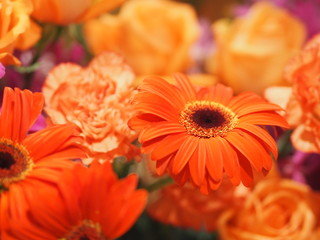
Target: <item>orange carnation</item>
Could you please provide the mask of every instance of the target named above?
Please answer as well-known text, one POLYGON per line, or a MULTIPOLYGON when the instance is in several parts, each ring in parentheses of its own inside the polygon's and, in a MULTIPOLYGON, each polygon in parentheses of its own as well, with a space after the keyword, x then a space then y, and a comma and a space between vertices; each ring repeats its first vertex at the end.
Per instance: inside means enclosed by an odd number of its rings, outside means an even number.
POLYGON ((291 137, 294 147, 305 152, 313 152, 320 153, 320 94, 320 79, 319 75, 320 69, 320 33, 308 42, 302 52, 296 57, 292 59, 287 66, 286 71, 286 77, 292 84, 292 94, 287 106, 287 117, 288 121, 295 129, 291 137))
POLYGON ((248 196, 242 208, 235 210, 229 210, 222 215, 219 222, 219 233, 222 240, 259 240, 263 239, 270 240, 317 240, 320 229, 320 225, 318 220, 319 214, 319 196, 317 196, 306 186, 290 180, 280 179, 269 179, 258 183, 252 193, 248 196))
POLYGON ((77 132, 74 125, 62 125, 49 127, 35 133, 28 135, 28 131, 38 117, 42 109, 44 101, 42 93, 32 93, 27 90, 5 88, 0 119, 0 239, 8 239, 5 231, 12 220, 22 218, 26 215, 31 203, 38 202, 35 193, 40 189, 54 188, 59 180, 60 174, 63 169, 70 168, 74 165, 70 160, 85 157, 85 155, 79 144, 82 139, 77 136, 77 132))
POLYGON ((34 6, 34 9, 31 15, 36 19, 42 22, 46 22, 58 24, 63 25, 82 22, 97 16, 108 11, 112 10, 122 4, 125 0, 69 0, 65 1, 61 0, 31 0, 34 6))
POLYGON ((17 65, 20 64, 20 61, 12 55, 14 49, 24 50, 34 45, 38 40, 40 38, 41 32, 40 28, 32 21, 29 16, 32 11, 32 4, 27 0, 2 0, 0 4, 0 20, 1 24, 0 29, 0 62, 5 65, 13 64, 17 65))
POLYGON ((320 93, 320 80, 319 75, 320 67, 319 63, 320 59, 320 33, 308 41, 308 42, 300 54, 289 61, 286 67, 285 72, 286 79, 292 84, 292 87, 271 87, 266 89, 265 96, 269 101, 282 105, 286 110, 285 116, 291 126, 294 130, 291 136, 291 140, 295 148, 304 152, 309 152, 320 153, 320 109, 319 107, 320 101, 319 97, 320 93))
POLYGON ((303 24, 284 10, 276 7, 270 3, 260 1, 252 6, 249 12, 244 17, 238 18, 231 22, 228 20, 221 20, 213 24, 213 30, 216 42, 216 52, 212 62, 208 64, 212 71, 226 84, 233 88, 237 93, 247 90, 262 93, 266 87, 274 85, 284 85, 283 70, 288 61, 301 47, 305 38, 305 30, 303 24))
POLYGON ((115 51, 123 55, 138 75, 151 74, 170 74, 176 71, 185 71, 190 65, 189 48, 195 42, 199 31, 196 14, 193 8, 189 5, 172 1, 159 1, 141 0, 139 1, 129 1, 124 4, 117 16, 111 15, 105 15, 100 18, 89 21, 85 24, 84 29, 85 37, 94 54, 98 54, 106 50, 115 51))
POLYGON ((112 160, 118 156, 126 156, 128 160, 137 155, 139 149, 131 144, 136 138, 137 134, 127 126, 128 119, 133 116, 134 111, 130 101, 134 94, 133 85, 134 75, 130 68, 121 57, 113 53, 105 53, 98 56, 92 60, 88 67, 84 68, 78 65, 69 63, 61 64, 52 69, 44 83, 43 89, 43 93, 45 97, 46 105, 45 109, 50 118, 53 123, 60 123, 74 122, 79 128, 80 134, 85 140, 84 144, 90 154, 90 157, 112 160))
POLYGON ((139 140, 142 144, 142 153, 151 152, 151 159, 156 161, 157 174, 161 175, 168 172, 180 186, 189 181, 202 191, 207 192, 211 189, 217 189, 221 183, 225 172, 233 184, 238 185, 241 181, 246 186, 251 186, 253 182, 253 169, 258 172, 270 171, 272 164, 271 152, 277 159, 277 147, 273 138, 261 126, 268 125, 288 127, 286 121, 274 111, 282 109, 276 105, 268 103, 254 93, 244 93, 234 97, 232 89, 219 84, 213 87, 202 88, 197 92, 186 76, 181 74, 174 74, 177 83, 177 87, 160 78, 147 78, 140 87, 140 92, 135 96, 136 107, 138 114, 128 122, 133 129, 141 129, 139 140))
POLYGON ((51 190, 43 191, 37 194, 38 200, 31 206, 30 213, 30 217, 11 223, 10 233, 14 235, 14 238, 7 238, 7 240, 22 240, 31 239, 36 240, 40 239, 53 240, 59 239, 70 240, 94 239, 99 240, 113 239, 117 238, 126 232, 135 222, 143 210, 147 199, 147 192, 144 190, 136 190, 137 182, 137 175, 131 175, 123 179, 118 180, 112 169, 112 165, 107 161, 102 165, 95 161, 87 168, 77 163, 73 169, 65 171, 61 176, 59 183, 60 192, 51 190))
POLYGON ((149 204, 147 208, 148 214, 153 218, 165 224, 171 224, 178 227, 191 228, 197 230, 215 231, 217 227, 217 222, 221 214, 226 210, 240 206, 248 190, 240 187, 236 188, 228 182, 224 182, 220 188, 216 191, 211 192, 209 195, 199 194, 198 190, 188 185, 181 187, 175 184, 165 187, 158 192, 154 193, 156 199, 149 204))

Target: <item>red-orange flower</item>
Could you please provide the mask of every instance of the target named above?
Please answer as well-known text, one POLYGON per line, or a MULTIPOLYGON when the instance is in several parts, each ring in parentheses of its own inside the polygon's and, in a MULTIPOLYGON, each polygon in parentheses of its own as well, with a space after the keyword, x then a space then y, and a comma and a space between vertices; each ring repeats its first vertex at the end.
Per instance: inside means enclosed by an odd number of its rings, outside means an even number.
POLYGON ((11 232, 16 237, 12 239, 31 240, 38 240, 43 239, 50 240, 63 239, 67 240, 84 239, 115 239, 127 231, 134 223, 144 208, 146 203, 147 195, 145 190, 136 190, 137 180, 136 175, 130 175, 124 179, 118 180, 112 169, 112 165, 107 161, 102 165, 95 160, 88 169, 80 164, 76 164, 72 170, 67 170, 62 174, 60 184, 60 191, 45 191, 39 194, 37 203, 31 205, 31 218, 20 222, 16 222, 11 225, 11 232))
POLYGON ((59 174, 61 170, 72 166, 73 164, 69 159, 85 157, 83 150, 79 147, 78 143, 82 139, 74 135, 77 133, 73 125, 62 125, 49 127, 35 133, 27 135, 29 129, 33 124, 39 115, 42 109, 44 100, 42 93, 32 93, 26 89, 22 91, 18 89, 5 88, 2 109, 0 119, 0 238, 6 239, 4 229, 6 229, 11 219, 20 219, 28 210, 30 202, 38 200, 33 195, 41 188, 51 188, 59 179, 59 174))
POLYGON ((288 127, 286 120, 274 111, 282 109, 278 106, 267 102, 254 93, 244 93, 234 97, 232 89, 219 84, 213 87, 203 88, 197 92, 184 74, 174 74, 178 86, 172 85, 160 78, 155 78, 146 79, 140 88, 141 92, 135 97, 136 109, 140 111, 138 115, 130 120, 130 126, 135 129, 142 129, 139 137, 143 152, 151 152, 151 158, 157 162, 157 173, 161 175, 168 172, 180 186, 189 181, 203 192, 207 192, 211 189, 217 189, 221 183, 224 172, 228 176, 233 184, 237 185, 241 182, 246 186, 251 186, 253 182, 253 169, 259 172, 264 172, 270 170, 272 165, 272 159, 271 152, 277 159, 277 147, 273 138, 260 126, 267 125, 288 127))
POLYGON ((235 187, 229 182, 223 182, 221 187, 216 191, 212 191, 209 195, 199 194, 198 190, 189 185, 181 187, 175 184, 170 185, 161 189, 159 193, 155 192, 155 199, 147 208, 148 214, 153 218, 163 223, 186 228, 191 228, 197 230, 203 229, 207 231, 212 231, 216 230, 219 217, 225 210, 236 208, 241 205, 246 195, 248 189, 243 187, 244 186, 235 187))

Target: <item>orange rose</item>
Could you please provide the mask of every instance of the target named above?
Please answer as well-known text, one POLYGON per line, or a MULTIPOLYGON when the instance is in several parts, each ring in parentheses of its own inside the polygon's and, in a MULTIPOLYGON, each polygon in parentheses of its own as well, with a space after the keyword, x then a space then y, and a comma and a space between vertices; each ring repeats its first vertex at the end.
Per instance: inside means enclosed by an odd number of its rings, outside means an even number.
POLYGON ((34 6, 34 10, 32 16, 36 19, 42 22, 46 22, 64 25, 86 21, 86 20, 97 16, 103 13, 111 10, 119 6, 119 5, 126 0, 64 0, 32 0, 34 6))
POLYGON ((35 44, 40 37, 41 31, 39 27, 35 23, 31 21, 29 16, 32 11, 32 4, 27 0, 2 0, 0 3, 0 14, 1 18, 0 20, 1 24, 0 29, 0 62, 5 65, 13 64, 17 65, 20 64, 20 61, 12 55, 14 49, 24 50, 30 47, 35 44))
POLYGON ((257 2, 251 9, 248 14, 231 22, 223 20, 216 22, 212 26, 216 41, 217 47, 213 62, 210 67, 213 72, 224 82, 238 92, 246 90, 262 93, 265 88, 272 85, 279 85, 284 84, 283 70, 287 62, 300 48, 305 38, 305 30, 301 22, 282 9, 277 8, 269 3, 265 2, 257 2))
POLYGON ((219 221, 219 227, 220 235, 222 240, 314 240, 318 239, 320 227, 318 219, 319 213, 319 196, 317 196, 306 186, 290 180, 280 179, 269 179, 258 183, 253 191, 247 198, 243 206, 240 210, 230 210, 225 212, 221 217, 219 221))
POLYGON ((70 63, 61 64, 51 70, 43 86, 43 93, 45 97, 46 106, 45 110, 53 123, 60 124, 71 122, 76 124, 85 140, 85 146, 87 149, 90 157, 112 161, 116 156, 126 156, 128 160, 137 155, 138 148, 131 144, 137 137, 136 132, 130 129, 127 125, 127 121, 134 113, 130 101, 135 92, 133 88, 134 75, 129 66, 125 63, 121 57, 113 53, 103 53, 92 60, 88 67, 84 68, 78 65, 70 63))
POLYGON ((177 71, 185 71, 190 65, 189 49, 197 38, 199 30, 195 11, 192 7, 186 4, 168 1, 159 1, 141 0, 139 1, 129 1, 124 4, 117 16, 105 15, 98 19, 93 20, 86 23, 84 28, 87 41, 89 46, 95 54, 108 50, 116 51, 124 56, 138 75, 151 74, 165 75, 177 71))

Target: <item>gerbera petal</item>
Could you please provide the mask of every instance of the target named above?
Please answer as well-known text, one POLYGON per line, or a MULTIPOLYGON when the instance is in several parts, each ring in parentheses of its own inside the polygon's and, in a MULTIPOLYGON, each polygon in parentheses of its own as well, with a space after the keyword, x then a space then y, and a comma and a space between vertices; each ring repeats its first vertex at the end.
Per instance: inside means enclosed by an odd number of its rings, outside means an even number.
POLYGON ((253 181, 253 173, 252 168, 250 163, 247 159, 246 157, 245 157, 241 154, 240 153, 238 157, 239 161, 240 169, 241 182, 247 187, 251 187, 252 186, 254 182, 253 181))
MULTIPOLYGON (((270 153, 268 148, 264 147, 266 146, 265 144, 261 144, 261 142, 251 134, 250 134, 245 131, 239 129, 234 130, 240 133, 239 134, 243 136, 246 140, 245 140, 247 144, 251 146, 255 149, 256 161, 263 165, 261 166, 266 170, 270 170, 272 166, 272 157, 270 153)), ((255 168, 257 171, 261 171, 263 169, 258 169, 254 166, 256 165, 252 163, 252 164, 255 168)), ((251 159, 248 158, 248 159, 251 163, 251 159)))
POLYGON ((162 176, 166 171, 171 160, 173 156, 173 155, 169 157, 166 157, 162 159, 156 161, 156 173, 160 176, 162 176))
POLYGON ((181 73, 174 73, 173 76, 177 82, 178 87, 180 88, 182 92, 182 96, 186 97, 185 98, 185 101, 191 101, 196 99, 196 92, 190 81, 187 77, 187 76, 181 73))
POLYGON ((247 105, 245 104, 252 103, 261 102, 262 99, 256 94, 249 92, 246 92, 242 93, 237 96, 233 97, 233 98, 229 103, 228 107, 232 109, 237 109, 241 107, 243 105, 247 105))
POLYGON ((207 156, 206 167, 210 175, 213 179, 217 181, 222 179, 223 171, 223 158, 228 156, 223 156, 221 149, 224 146, 221 146, 220 141, 216 138, 212 138, 208 139, 204 139, 203 144, 205 144, 205 147, 207 156))
POLYGON ((240 182, 239 164, 238 157, 237 153, 232 145, 224 138, 217 138, 217 142, 218 140, 220 143, 220 148, 223 152, 222 154, 224 158, 222 159, 224 160, 223 163, 224 169, 226 173, 229 177, 233 179, 233 183, 234 185, 238 185, 240 182))
POLYGON ((256 112, 275 111, 285 111, 279 106, 274 104, 266 103, 252 103, 252 102, 247 105, 243 105, 235 110, 235 114, 236 113, 238 117, 240 117, 244 115, 256 112))
POLYGON ((206 150, 205 146, 204 139, 199 139, 197 148, 196 149, 192 155, 189 161, 189 170, 193 181, 196 185, 200 186, 204 179, 205 175, 206 163, 207 159, 206 150))
POLYGON ((190 174, 189 169, 187 166, 185 167, 177 174, 171 175, 171 176, 174 180, 180 187, 184 186, 184 185, 188 180, 190 178, 190 174))
POLYGON ((262 159, 260 159, 260 155, 261 145, 258 149, 258 144, 254 141, 243 134, 234 132, 230 132, 225 138, 231 145, 247 158, 257 171, 261 171, 262 169, 262 159))
POLYGON ((182 144, 176 154, 173 160, 172 172, 173 174, 177 174, 185 167, 195 150, 198 145, 198 143, 199 139, 195 137, 191 136, 188 136, 182 144))
POLYGON ((157 145, 153 150, 151 154, 151 159, 156 160, 161 159, 168 155, 173 153, 179 149, 179 148, 189 137, 187 134, 183 133, 181 134, 169 135, 162 140, 161 143, 157 144, 157 145))
POLYGON ((34 123, 41 112, 44 102, 42 93, 33 93, 28 90, 21 90, 17 88, 13 89, 6 87, 4 90, 4 95, 2 109, 0 119, 0 136, 20 142, 21 140, 25 138, 29 129, 34 123))
POLYGON ((285 128, 289 128, 289 126, 285 119, 279 115, 273 112, 257 112, 259 113, 254 113, 246 115, 239 117, 240 123, 244 122, 248 124, 262 125, 266 125, 277 126, 285 128))
POLYGON ((154 104, 148 103, 140 103, 136 105, 136 110, 139 111, 156 115, 156 116, 169 121, 175 121, 178 119, 178 115, 168 111, 165 105, 154 104))
POLYGON ((185 128, 183 128, 180 124, 173 122, 162 122, 150 127, 145 129, 140 133, 139 140, 142 143, 151 139, 154 138, 165 135, 178 133, 185 132, 185 128))
POLYGON ((152 114, 141 114, 132 118, 128 121, 128 125, 131 129, 136 130, 142 129, 149 125, 150 124, 154 122, 160 122, 164 120, 164 119, 152 114))
POLYGON ((138 88, 140 89, 154 94, 164 99, 170 104, 174 107, 178 108, 182 108, 184 106, 184 102, 183 98, 179 92, 176 87, 169 83, 165 80, 161 78, 157 77, 151 77, 153 78, 148 78, 144 80, 142 85, 138 88))
POLYGON ((260 127, 250 124, 245 123, 241 123, 236 127, 242 129, 252 134, 260 140, 263 145, 263 143, 266 144, 268 146, 268 150, 272 153, 276 160, 278 156, 278 151, 276 142, 267 131, 260 127))
POLYGON ((158 108, 162 109, 169 114, 170 114, 174 117, 171 117, 176 120, 179 118, 180 109, 175 106, 170 105, 166 100, 154 94, 147 92, 142 92, 144 93, 140 93, 135 96, 136 108, 137 109, 139 109, 140 103, 151 105, 158 108))
POLYGON ((23 142, 23 143, 29 151, 32 157, 34 162, 36 162, 44 157, 65 149, 73 145, 79 144, 80 138, 74 135, 77 134, 76 126, 72 124, 66 124, 64 125, 58 125, 46 128, 28 136, 23 142))
POLYGON ((228 105, 233 96, 233 92, 232 88, 228 87, 225 86, 221 84, 217 84, 217 85, 210 88, 209 93, 209 100, 220 103, 224 105, 228 105))

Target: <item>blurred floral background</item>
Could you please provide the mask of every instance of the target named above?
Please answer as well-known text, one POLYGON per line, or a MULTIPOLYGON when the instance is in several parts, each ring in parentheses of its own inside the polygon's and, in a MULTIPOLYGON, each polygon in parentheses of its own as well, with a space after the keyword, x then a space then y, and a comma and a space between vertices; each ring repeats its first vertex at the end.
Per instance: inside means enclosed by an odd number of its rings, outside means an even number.
POLYGON ((320 239, 320 26, 320 0, 64 0, 0 0, 0 85, 1 89, 0 142, 0 240, 52 240, 142 239, 227 240, 316 240, 320 239))

